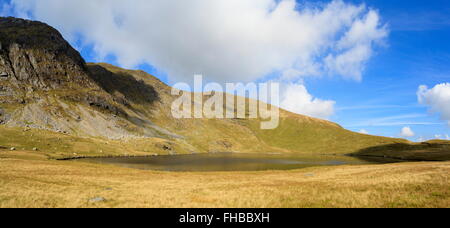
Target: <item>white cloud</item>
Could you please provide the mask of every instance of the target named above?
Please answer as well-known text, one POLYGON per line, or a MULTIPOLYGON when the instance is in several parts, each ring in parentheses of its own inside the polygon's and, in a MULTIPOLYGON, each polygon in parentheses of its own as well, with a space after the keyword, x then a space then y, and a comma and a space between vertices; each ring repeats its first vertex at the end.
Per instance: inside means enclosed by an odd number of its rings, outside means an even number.
POLYGON ((329 55, 326 59, 327 67, 332 72, 336 72, 341 75, 358 80, 362 80, 362 71, 364 70, 365 62, 369 60, 372 55, 372 51, 374 43, 380 42, 387 36, 387 32, 386 28, 379 28, 379 17, 377 13, 373 11, 370 11, 363 20, 358 20, 354 22, 350 29, 342 39, 338 43, 338 48, 341 50, 346 50, 335 56, 329 55))
POLYGON ((301 114, 318 118, 327 119, 334 114, 334 110, 335 102, 328 100, 322 100, 314 97, 307 91, 306 87, 302 84, 292 84, 283 85, 282 88, 283 93, 282 95, 280 104, 281 108, 285 109, 289 111, 301 114))
POLYGON ((422 136, 418 138, 417 141, 419 142, 423 142, 428 141, 423 137, 422 136))
POLYGON ((357 127, 378 126, 399 126, 404 125, 402 126, 409 125, 439 125, 443 124, 438 122, 437 123, 433 122, 417 121, 415 119, 428 116, 425 114, 406 114, 404 115, 400 115, 390 116, 372 119, 366 120, 349 125, 346 126, 349 127, 357 127))
POLYGON ((400 135, 402 137, 408 138, 416 136, 415 135, 415 134, 411 128, 409 127, 406 127, 402 128, 400 135))
POLYGON ((435 139, 437 139, 450 140, 450 136, 447 134, 443 135, 437 134, 435 135, 435 139))
POLYGON ((113 53, 121 65, 129 67, 142 63, 148 63, 167 73, 172 81, 191 78, 194 73, 202 74, 215 81, 253 81, 274 72, 292 81, 301 77, 328 74, 337 74, 347 78, 360 79, 366 63, 373 53, 374 46, 387 36, 387 30, 380 22, 378 13, 362 5, 358 6, 335 0, 327 4, 314 3, 302 5, 296 4, 295 0, 199 0, 182 1, 176 0, 136 0, 132 2, 120 0, 11 0, 17 16, 32 14, 32 18, 44 21, 58 28, 68 38, 74 40, 77 35, 81 35, 85 43, 93 44, 97 55, 101 58, 113 53))
POLYGON ((437 84, 434 88, 430 89, 426 86, 423 85, 419 87, 417 94, 420 105, 421 104, 429 106, 431 112, 436 112, 441 114, 441 118, 446 121, 450 126, 450 83, 445 83, 441 84, 437 84))
POLYGON ((364 134, 369 134, 369 132, 367 130, 363 129, 362 128, 359 132, 359 133, 364 134))

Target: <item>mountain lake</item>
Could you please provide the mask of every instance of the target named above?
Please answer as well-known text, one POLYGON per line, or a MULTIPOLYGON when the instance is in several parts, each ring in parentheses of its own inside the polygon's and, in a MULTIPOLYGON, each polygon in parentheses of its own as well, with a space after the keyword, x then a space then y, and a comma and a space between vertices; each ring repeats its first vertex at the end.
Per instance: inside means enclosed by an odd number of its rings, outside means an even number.
POLYGON ((207 154, 177 155, 165 155, 142 157, 116 157, 94 158, 87 158, 79 159, 78 161, 113 165, 122 167, 145 170, 180 172, 203 172, 226 171, 256 171, 279 170, 289 170, 320 166, 356 165, 369 164, 380 164, 402 162, 397 160, 378 158, 368 158, 344 156, 324 155, 286 155, 278 154, 222 153, 209 153, 207 154))

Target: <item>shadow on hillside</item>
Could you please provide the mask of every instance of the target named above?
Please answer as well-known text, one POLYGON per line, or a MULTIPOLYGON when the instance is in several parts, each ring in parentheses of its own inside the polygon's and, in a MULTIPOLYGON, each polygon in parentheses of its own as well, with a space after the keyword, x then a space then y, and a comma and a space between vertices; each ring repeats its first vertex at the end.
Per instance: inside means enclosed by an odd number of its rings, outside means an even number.
POLYGON ((358 151, 349 155, 368 161, 373 162, 384 161, 389 162, 390 159, 392 162, 405 161, 450 161, 450 142, 423 142, 425 143, 410 144, 402 143, 398 143, 378 146, 366 148, 358 151))
POLYGON ((150 105, 156 102, 160 99, 158 94, 154 87, 145 83, 144 81, 140 80, 136 80, 132 75, 124 73, 114 73, 101 66, 97 65, 88 66, 90 73, 91 78, 102 88, 107 92, 113 96, 118 102, 128 106, 130 102, 137 104, 144 105, 150 105))

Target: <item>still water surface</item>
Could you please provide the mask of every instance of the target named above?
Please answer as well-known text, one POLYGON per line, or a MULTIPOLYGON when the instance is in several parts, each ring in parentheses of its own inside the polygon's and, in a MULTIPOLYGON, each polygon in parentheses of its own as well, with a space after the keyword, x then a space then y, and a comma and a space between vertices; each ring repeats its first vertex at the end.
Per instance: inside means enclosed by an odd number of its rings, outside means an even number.
POLYGON ((276 170, 289 170, 317 166, 335 166, 339 165, 360 164, 391 163, 396 161, 386 160, 369 161, 354 157, 340 156, 330 156, 322 155, 318 156, 298 155, 292 156, 280 155, 258 154, 219 153, 215 154, 176 155, 170 156, 138 157, 95 158, 80 159, 82 161, 113 165, 130 168, 147 170, 164 171, 184 172, 233 171, 253 171, 276 170))

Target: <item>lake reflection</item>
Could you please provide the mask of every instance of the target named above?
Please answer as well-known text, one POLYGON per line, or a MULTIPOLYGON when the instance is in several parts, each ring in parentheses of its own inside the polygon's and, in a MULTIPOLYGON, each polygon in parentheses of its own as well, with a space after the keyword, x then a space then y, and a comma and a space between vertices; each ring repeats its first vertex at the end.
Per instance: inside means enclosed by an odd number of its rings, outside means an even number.
POLYGON ((254 171, 277 170, 289 170, 317 166, 330 166, 354 164, 388 163, 393 161, 387 161, 371 162, 366 160, 362 160, 354 157, 340 156, 308 156, 302 155, 291 156, 279 155, 257 154, 220 153, 214 154, 177 155, 169 156, 139 157, 94 158, 80 159, 83 161, 106 164, 110 164, 125 167, 139 169, 161 171, 189 172, 206 171, 254 171))

